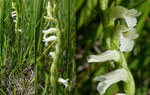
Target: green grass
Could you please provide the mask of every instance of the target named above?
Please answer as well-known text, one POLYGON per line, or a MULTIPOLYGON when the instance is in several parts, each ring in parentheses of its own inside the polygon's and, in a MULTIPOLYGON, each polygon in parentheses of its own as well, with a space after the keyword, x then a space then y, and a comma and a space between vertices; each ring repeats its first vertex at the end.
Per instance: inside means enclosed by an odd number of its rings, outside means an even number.
POLYGON ((7 0, 7 2, 5 2, 5 6, 3 10, 3 24, 0 24, 1 25, 3 25, 3 31, 1 32, 0 33, 3 33, 1 41, 4 44, 1 44, 1 52, 4 56, 1 55, 1 63, 3 63, 4 64, 0 66, 1 69, 2 67, 4 71, 2 72, 4 73, 3 78, 0 78, 1 83, 3 80, 4 84, 1 86, 3 93, 5 93, 7 95, 11 94, 16 95, 23 95, 29 93, 32 95, 34 92, 34 82, 30 83, 30 85, 29 86, 30 79, 31 81, 34 77, 33 78, 34 73, 33 62, 30 61, 34 59, 34 44, 33 46, 34 40, 33 41, 34 35, 33 28, 33 24, 32 22, 34 21, 32 15, 33 12, 32 9, 33 2, 29 0, 14 0, 13 2, 17 3, 16 4, 16 9, 18 13, 18 22, 16 23, 13 22, 14 18, 12 18, 11 13, 12 12, 16 10, 12 8, 12 0, 7 0), (22 31, 23 32, 19 32, 18 29, 21 29, 22 31))

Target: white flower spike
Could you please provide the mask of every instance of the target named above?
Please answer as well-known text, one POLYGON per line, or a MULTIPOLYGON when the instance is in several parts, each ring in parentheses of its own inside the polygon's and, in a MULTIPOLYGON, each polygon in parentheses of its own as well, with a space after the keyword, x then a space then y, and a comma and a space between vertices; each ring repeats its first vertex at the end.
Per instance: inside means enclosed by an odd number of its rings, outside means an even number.
POLYGON ((103 53, 99 55, 90 55, 90 60, 89 58, 88 62, 103 62, 107 61, 112 60, 116 62, 118 62, 120 58, 119 52, 116 50, 108 50, 103 53))
POLYGON ((108 73, 104 75, 99 76, 94 79, 96 81, 100 81, 100 82, 97 87, 98 92, 99 90, 100 95, 104 94, 109 86, 120 81, 122 81, 126 82, 128 78, 128 71, 127 73, 126 69, 122 68, 123 69, 118 69, 109 73, 108 73))
POLYGON ((126 22, 128 27, 131 28, 132 28, 136 25, 137 21, 136 17, 142 14, 140 13, 142 12, 137 12, 137 10, 135 9, 131 9, 129 10, 121 6, 117 6, 117 7, 112 8, 110 15, 110 18, 114 20, 118 18, 122 18, 125 19, 126 22))
POLYGON ((65 85, 65 88, 67 88, 69 84, 68 85, 68 81, 69 79, 64 80, 63 78, 59 78, 58 81, 59 82, 65 85))
POLYGON ((130 29, 126 31, 121 31, 120 36, 120 51, 124 52, 128 52, 132 51, 134 44, 134 39, 136 39, 139 35, 135 33, 136 29, 135 28, 131 28, 133 29, 130 29))

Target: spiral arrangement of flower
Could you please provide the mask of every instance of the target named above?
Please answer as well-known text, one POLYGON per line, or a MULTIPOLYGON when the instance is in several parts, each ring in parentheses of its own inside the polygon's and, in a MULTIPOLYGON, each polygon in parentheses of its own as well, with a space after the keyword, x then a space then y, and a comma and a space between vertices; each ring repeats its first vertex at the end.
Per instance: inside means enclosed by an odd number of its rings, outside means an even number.
MULTIPOLYGON (((112 39, 109 35, 111 41, 109 49, 103 53, 98 55, 92 55, 88 56, 91 58, 87 61, 90 63, 99 62, 103 62, 110 61, 115 62, 114 65, 116 70, 110 72, 104 75, 97 76, 94 80, 96 81, 100 81, 100 82, 97 87, 98 92, 102 95, 106 92, 107 88, 109 88, 111 85, 120 81, 124 81, 123 82, 124 93, 119 93, 115 95, 134 95, 135 91, 135 85, 133 77, 129 69, 128 68, 126 60, 124 56, 123 52, 128 52, 132 51, 134 44, 134 39, 136 39, 139 35, 135 33, 136 31, 136 29, 134 28, 137 23, 137 21, 136 17, 140 15, 141 13, 134 9, 131 9, 129 10, 121 6, 116 6, 112 5, 112 7, 108 11, 106 7, 104 9, 102 5, 100 6, 103 12, 102 16, 105 16, 105 18, 109 19, 109 21, 110 23, 106 25, 105 23, 104 27, 104 32, 109 32, 105 30, 109 30, 113 35, 112 39), (109 29, 108 25, 112 25, 114 30, 109 29), (108 16, 104 15, 105 13, 109 14, 108 16), (117 21, 117 23, 114 22, 117 21)), ((105 3, 100 1, 100 4, 104 4, 105 3)))

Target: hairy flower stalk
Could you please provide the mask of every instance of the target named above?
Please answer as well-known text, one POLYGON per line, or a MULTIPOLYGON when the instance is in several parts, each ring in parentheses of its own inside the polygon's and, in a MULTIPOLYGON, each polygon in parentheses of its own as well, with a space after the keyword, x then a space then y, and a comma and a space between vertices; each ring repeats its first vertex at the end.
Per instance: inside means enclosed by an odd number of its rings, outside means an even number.
POLYGON ((113 4, 108 10, 107 2, 108 4, 107 0, 98 0, 99 7, 101 19, 103 24, 104 31, 106 35, 105 37, 106 43, 108 50, 101 54, 97 55, 90 55, 90 60, 89 58, 88 62, 101 62, 112 61, 116 62, 114 64, 116 70, 110 72, 104 75, 100 75, 93 80, 97 81, 101 81, 100 82, 97 87, 97 89, 100 94, 100 95, 104 94, 109 86, 120 81, 123 81, 123 85, 124 93, 119 93, 115 95, 134 95, 135 91, 135 85, 133 77, 129 69, 128 68, 126 60, 124 55, 123 52, 128 52, 132 51, 134 44, 134 38, 135 40, 138 36, 139 35, 135 33, 136 31, 137 30, 133 27, 136 25, 137 21, 136 16, 139 16, 141 13, 134 9, 129 10, 121 6, 117 6, 116 8, 113 4), (115 21, 117 18, 118 20, 117 24, 115 24, 115 21))
POLYGON ((59 28, 58 21, 56 17, 56 5, 52 6, 54 7, 52 8, 49 1, 48 3, 47 12, 47 16, 44 17, 45 19, 49 21, 55 25, 55 28, 51 28, 47 30, 43 30, 44 35, 43 38, 43 42, 45 42, 46 46, 49 42, 56 41, 56 44, 54 53, 52 52, 50 52, 51 57, 52 55, 53 61, 53 62, 51 66, 51 75, 50 79, 52 87, 52 95, 58 95, 58 71, 57 73, 58 64, 61 63, 62 47, 62 34, 59 28), (52 36, 47 37, 48 35, 49 34, 52 36))

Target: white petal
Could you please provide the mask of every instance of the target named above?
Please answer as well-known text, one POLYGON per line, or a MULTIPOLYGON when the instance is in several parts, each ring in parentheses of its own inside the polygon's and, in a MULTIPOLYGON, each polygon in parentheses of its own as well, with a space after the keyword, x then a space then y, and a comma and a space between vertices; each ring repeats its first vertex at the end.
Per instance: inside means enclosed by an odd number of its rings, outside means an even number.
POLYGON ((16 14, 17 11, 13 11, 13 12, 10 13, 12 14, 16 14))
POLYGON ((127 95, 124 93, 116 93, 118 94, 114 94, 117 95, 127 95))
POLYGON ((133 51, 132 50, 134 45, 134 41, 131 39, 123 37, 123 35, 121 33, 120 40, 120 51, 125 52, 133 51))
POLYGON ((45 42, 45 46, 48 46, 48 42, 45 42))
POLYGON ((127 24, 129 28, 133 28, 137 23, 137 19, 135 17, 131 16, 126 16, 124 17, 127 24))
POLYGON ((59 78, 58 81, 59 82, 64 84, 66 88, 67 88, 69 84, 68 85, 68 81, 69 79, 64 80, 63 78, 59 78))
POLYGON ((51 36, 47 38, 45 37, 43 41, 43 42, 47 42, 56 41, 57 37, 55 36, 51 36))
POLYGON ((116 62, 118 62, 120 58, 120 56, 117 50, 110 50, 106 51, 103 53, 99 55, 90 55, 90 60, 89 58, 88 62, 103 62, 107 61, 112 60, 116 62))
POLYGON ((126 15, 128 16, 132 16, 135 17, 141 15, 141 12, 139 12, 135 9, 132 9, 128 10, 128 11, 126 15))
POLYGON ((110 18, 112 19, 123 18, 128 11, 129 10, 121 6, 118 6, 113 8, 112 9, 110 13, 110 18))
POLYGON ((123 33, 123 35, 125 38, 132 39, 136 39, 139 35, 135 33, 136 31, 136 29, 132 28, 134 29, 132 29, 128 31, 123 33))
POLYGON ((54 54, 54 52, 50 52, 49 55, 52 57, 54 54))
POLYGON ((14 23, 16 23, 16 20, 13 20, 14 23))
POLYGON ((47 30, 44 30, 41 32, 47 34, 56 33, 56 28, 51 28, 47 30))
POLYGON ((94 79, 96 81, 102 81, 98 84, 97 89, 98 90, 100 94, 104 94, 109 86, 120 81, 122 81, 126 82, 127 80, 128 74, 127 76, 128 72, 125 70, 127 69, 121 68, 123 69, 118 69, 107 74, 99 76, 94 79))

